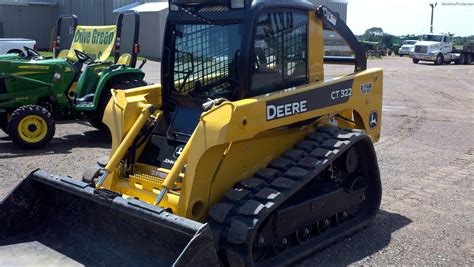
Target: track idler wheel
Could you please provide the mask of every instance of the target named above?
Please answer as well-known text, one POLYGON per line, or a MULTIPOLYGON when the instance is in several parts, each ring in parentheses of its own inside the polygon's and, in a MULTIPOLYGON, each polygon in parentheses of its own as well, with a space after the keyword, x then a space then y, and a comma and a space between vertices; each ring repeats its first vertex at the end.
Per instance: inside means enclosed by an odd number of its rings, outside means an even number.
POLYGON ((289 237, 283 237, 277 244, 273 245, 273 249, 274 253, 278 255, 284 253, 289 246, 290 241, 289 237))
POLYGON ((296 240, 299 244, 303 244, 307 242, 310 239, 312 231, 311 232, 311 227, 305 227, 305 228, 298 230, 297 230, 295 234, 296 240))
POLYGON ((253 261, 255 262, 259 262, 263 260, 266 256, 268 253, 270 247, 266 246, 258 246, 257 242, 258 243, 263 244, 265 241, 263 237, 261 237, 259 238, 254 243, 252 253, 253 261))
POLYGON ((345 159, 345 170, 350 174, 354 174, 357 170, 359 166, 359 156, 357 151, 355 147, 352 147, 347 151, 345 159))
POLYGON ((335 225, 338 226, 342 224, 346 221, 348 217, 348 213, 344 211, 344 212, 339 213, 334 216, 334 220, 333 220, 335 225))
POLYGON ((318 234, 324 234, 328 229, 330 225, 330 221, 329 219, 325 219, 325 220, 318 222, 315 226, 317 235, 318 234))

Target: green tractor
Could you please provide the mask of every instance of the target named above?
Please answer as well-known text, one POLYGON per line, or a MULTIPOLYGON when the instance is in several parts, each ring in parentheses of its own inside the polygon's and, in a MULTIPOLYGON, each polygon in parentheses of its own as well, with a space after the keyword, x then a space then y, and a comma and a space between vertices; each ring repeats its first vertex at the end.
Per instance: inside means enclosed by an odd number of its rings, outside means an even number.
POLYGON ((384 49, 382 45, 380 42, 366 41, 360 41, 361 45, 366 49, 366 56, 369 57, 375 57, 379 58, 387 55, 387 52, 385 48, 384 49))
POLYGON ((43 57, 33 49, 27 49, 26 55, 10 54, 0 55, 0 128, 8 134, 15 145, 24 149, 31 149, 43 147, 52 140, 55 132, 55 119, 74 119, 87 120, 95 127, 102 130, 107 130, 102 121, 104 110, 111 96, 110 89, 127 89, 146 85, 143 79, 145 75, 141 69, 146 60, 139 68, 135 68, 140 47, 138 43, 140 19, 137 12, 127 12, 119 14, 116 25, 108 26, 78 26, 78 21, 75 15, 59 16, 57 24, 57 33, 54 43, 54 58, 43 57), (120 54, 122 23, 125 15, 133 15, 135 19, 132 54, 120 54), (60 37, 62 19, 73 19, 74 25, 74 33, 71 49, 60 51, 61 35, 60 37), (107 59, 114 49, 114 60, 107 59))

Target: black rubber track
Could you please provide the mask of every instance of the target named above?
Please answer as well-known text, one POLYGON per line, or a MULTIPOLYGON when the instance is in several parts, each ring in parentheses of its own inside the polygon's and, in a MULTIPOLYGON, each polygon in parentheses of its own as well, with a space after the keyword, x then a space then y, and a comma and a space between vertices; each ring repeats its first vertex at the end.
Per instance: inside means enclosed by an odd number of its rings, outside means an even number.
POLYGON ((236 184, 233 189, 227 192, 222 201, 215 205, 210 211, 208 221, 213 232, 213 238, 217 242, 218 252, 223 265, 238 266, 285 266, 307 257, 315 251, 328 246, 364 227, 372 221, 379 209, 381 197, 381 182, 375 152, 370 137, 361 131, 334 127, 320 127, 316 131, 297 143, 293 148, 285 152, 278 158, 270 162, 267 167, 260 170, 251 178, 236 184), (322 171, 328 168, 333 161, 356 143, 363 144, 365 158, 370 162, 364 162, 364 168, 370 172, 369 189, 370 198, 367 210, 359 217, 350 218, 350 222, 328 230, 325 234, 311 239, 304 244, 289 249, 283 254, 274 256, 254 265, 252 258, 252 251, 254 239, 260 225, 283 203, 302 188, 322 171))

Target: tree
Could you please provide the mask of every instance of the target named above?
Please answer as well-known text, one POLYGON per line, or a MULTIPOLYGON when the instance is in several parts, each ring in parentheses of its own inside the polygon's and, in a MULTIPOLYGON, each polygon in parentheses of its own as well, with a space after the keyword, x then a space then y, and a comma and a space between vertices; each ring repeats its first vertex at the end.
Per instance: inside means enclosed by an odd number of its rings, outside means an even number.
POLYGON ((368 29, 367 29, 363 35, 361 36, 363 41, 368 41, 381 43, 382 47, 391 47, 392 45, 395 41, 396 37, 390 34, 384 33, 383 29, 379 27, 372 27, 368 29))
POLYGON ((362 36, 363 39, 367 41, 373 41, 380 42, 381 40, 381 38, 384 34, 383 29, 379 27, 373 27, 368 29, 367 29, 363 35, 362 36))

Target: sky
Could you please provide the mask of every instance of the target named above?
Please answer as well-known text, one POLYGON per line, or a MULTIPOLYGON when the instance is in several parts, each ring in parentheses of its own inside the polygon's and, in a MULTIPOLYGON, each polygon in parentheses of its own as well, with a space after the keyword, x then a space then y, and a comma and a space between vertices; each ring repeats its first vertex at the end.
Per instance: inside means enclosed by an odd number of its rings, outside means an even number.
POLYGON ((430 3, 437 3, 434 12, 434 27, 433 32, 438 33, 452 33, 456 36, 461 36, 474 35, 474 0, 369 0, 348 0, 347 23, 353 32, 358 35, 364 33, 368 28, 375 27, 381 27, 385 33, 397 35, 429 33, 430 29, 431 10, 430 3))

